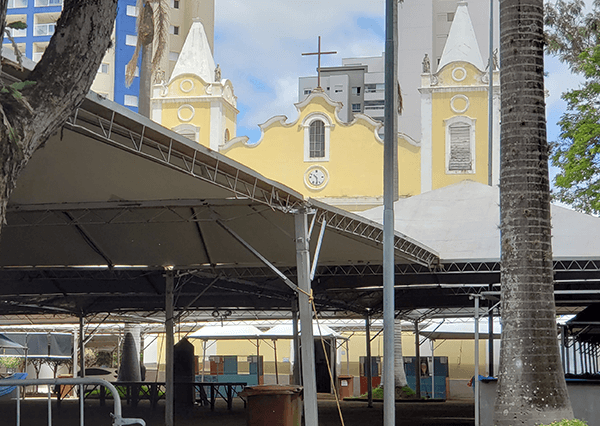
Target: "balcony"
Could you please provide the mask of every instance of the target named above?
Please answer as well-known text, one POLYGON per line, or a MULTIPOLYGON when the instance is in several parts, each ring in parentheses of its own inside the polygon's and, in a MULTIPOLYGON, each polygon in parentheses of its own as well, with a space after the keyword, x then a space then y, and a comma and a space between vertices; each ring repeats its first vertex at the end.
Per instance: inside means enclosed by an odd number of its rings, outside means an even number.
POLYGON ((28 0, 9 0, 7 8, 9 9, 22 8, 26 8, 28 5, 28 0))
POLYGON ((36 24, 34 27, 34 36, 49 36, 53 35, 55 31, 56 23, 49 23, 45 24, 36 24))
POLYGON ((35 0, 35 7, 41 7, 58 6, 62 6, 63 4, 63 0, 35 0))

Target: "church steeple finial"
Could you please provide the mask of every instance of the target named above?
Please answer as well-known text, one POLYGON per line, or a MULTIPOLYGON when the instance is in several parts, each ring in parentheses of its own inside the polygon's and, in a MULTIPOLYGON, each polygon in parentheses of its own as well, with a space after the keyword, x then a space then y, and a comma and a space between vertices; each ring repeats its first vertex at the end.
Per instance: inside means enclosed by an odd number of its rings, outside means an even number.
POLYGON ((468 10, 468 1, 461 0, 457 4, 457 8, 443 52, 437 69, 439 70, 451 62, 462 61, 469 62, 475 66, 480 70, 484 70, 485 65, 480 52, 470 16, 468 10))
POLYGON ((180 75, 185 74, 193 74, 198 76, 208 83, 215 83, 215 64, 204 28, 199 19, 194 19, 171 76, 171 80, 180 75))

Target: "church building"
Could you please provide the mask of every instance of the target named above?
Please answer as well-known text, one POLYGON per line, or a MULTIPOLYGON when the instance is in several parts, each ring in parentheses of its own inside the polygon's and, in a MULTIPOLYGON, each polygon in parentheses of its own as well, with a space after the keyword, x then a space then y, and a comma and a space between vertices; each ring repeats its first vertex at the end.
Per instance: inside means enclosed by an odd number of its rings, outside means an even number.
MULTIPOLYGON (((379 135, 382 123, 363 113, 356 113, 349 122, 339 117, 343 103, 332 100, 322 88, 315 89, 296 105, 297 117, 274 116, 261 125, 261 140, 250 142, 247 137, 236 137, 236 100, 231 81, 221 78, 219 68, 215 64, 201 24, 197 22, 192 27, 170 80, 156 85, 152 100, 152 116, 154 120, 279 182, 305 195, 351 211, 362 211, 382 204, 383 186, 383 142, 379 135)), ((421 100, 421 140, 415 140, 403 133, 398 133, 398 197, 409 197, 467 179, 488 184, 489 157, 488 124, 488 71, 480 52, 466 2, 460 1, 458 5, 439 64, 434 73, 426 54, 421 65, 421 87, 402 89, 419 91, 421 100)), ((493 96, 492 183, 498 184, 499 144, 499 75, 494 62, 493 96)))

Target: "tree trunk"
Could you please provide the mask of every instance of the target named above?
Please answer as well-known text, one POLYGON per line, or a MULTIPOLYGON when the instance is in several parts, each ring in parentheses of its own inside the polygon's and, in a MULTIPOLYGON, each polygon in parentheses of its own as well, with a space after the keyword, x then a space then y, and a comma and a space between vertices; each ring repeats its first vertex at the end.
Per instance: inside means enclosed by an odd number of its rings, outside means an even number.
MULTIPOLYGON (((65 0, 62 14, 56 25, 55 33, 39 63, 27 78, 25 85, 8 87, 0 93, 0 160, 2 164, 0 171, 0 229, 5 220, 5 208, 20 173, 36 150, 46 142, 50 136, 60 128, 74 110, 84 99, 92 84, 105 52, 110 43, 117 9, 117 0, 65 0)), ((1 11, 0 16, 1 21, 0 28, 3 32, 7 0, 0 0, 1 11)))
POLYGON ((394 337, 394 367, 395 387, 397 388, 407 386, 407 380, 404 368, 404 362, 402 352, 402 327, 400 319, 396 318, 395 320, 394 337))
POLYGON ((502 319, 503 323, 498 392, 494 413, 494 425, 535 425, 573 417, 559 354, 554 303, 548 165, 548 148, 546 136, 543 71, 543 0, 500 0, 501 98, 501 164, 500 187, 502 263, 501 275, 502 293, 502 319))

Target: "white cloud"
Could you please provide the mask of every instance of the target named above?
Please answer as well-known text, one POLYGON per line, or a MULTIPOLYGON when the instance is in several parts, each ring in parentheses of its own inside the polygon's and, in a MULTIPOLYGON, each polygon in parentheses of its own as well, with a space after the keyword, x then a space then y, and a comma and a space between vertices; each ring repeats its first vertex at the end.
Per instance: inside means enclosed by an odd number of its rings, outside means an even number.
POLYGON ((384 49, 384 41, 377 33, 383 33, 384 0, 357 0, 297 1, 289 0, 271 1, 217 0, 215 22, 216 26, 215 55, 216 62, 220 64, 224 78, 229 78, 233 83, 240 108, 248 107, 239 121, 240 133, 247 129, 256 129, 258 125, 274 115, 286 115, 291 119, 295 119, 296 111, 293 104, 298 101, 298 77, 316 74, 317 61, 315 57, 301 56, 305 52, 314 52, 317 48, 317 37, 322 36, 322 50, 337 51, 337 55, 322 56, 322 66, 340 65, 344 57, 380 55, 384 49), (359 19, 370 19, 375 28, 357 24, 359 19))

